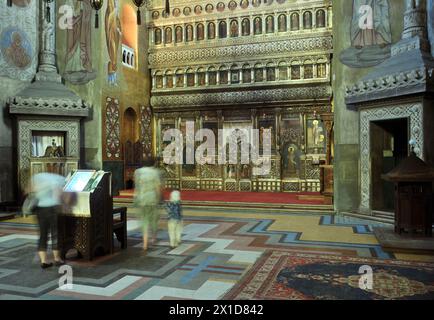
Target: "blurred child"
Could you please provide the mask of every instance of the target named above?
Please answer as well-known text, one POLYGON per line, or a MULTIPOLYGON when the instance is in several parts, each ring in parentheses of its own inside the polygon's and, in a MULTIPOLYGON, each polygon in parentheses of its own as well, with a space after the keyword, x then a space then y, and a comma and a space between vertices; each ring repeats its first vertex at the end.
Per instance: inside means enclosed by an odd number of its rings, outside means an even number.
POLYGON ((166 208, 168 212, 169 219, 168 224, 168 229, 170 241, 170 247, 174 248, 180 245, 181 241, 182 231, 183 227, 182 216, 182 212, 180 192, 178 191, 172 191, 170 195, 170 201, 166 204, 166 208))

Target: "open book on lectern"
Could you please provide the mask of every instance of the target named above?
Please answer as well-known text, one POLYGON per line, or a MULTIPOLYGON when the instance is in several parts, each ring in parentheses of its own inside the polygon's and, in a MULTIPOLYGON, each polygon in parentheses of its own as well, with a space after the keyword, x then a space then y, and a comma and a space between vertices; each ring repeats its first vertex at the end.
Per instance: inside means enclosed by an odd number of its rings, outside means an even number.
MULTIPOLYGON (((91 194, 94 193, 98 186, 101 182, 106 172, 102 171, 90 170, 78 170, 71 173, 66 179, 66 184, 64 188, 64 192, 75 192, 77 195, 77 202, 75 206, 71 207, 69 211, 72 211, 65 213, 70 215, 79 216, 91 216, 91 212, 90 205, 91 194)), ((110 184, 111 187, 111 181, 110 184)))

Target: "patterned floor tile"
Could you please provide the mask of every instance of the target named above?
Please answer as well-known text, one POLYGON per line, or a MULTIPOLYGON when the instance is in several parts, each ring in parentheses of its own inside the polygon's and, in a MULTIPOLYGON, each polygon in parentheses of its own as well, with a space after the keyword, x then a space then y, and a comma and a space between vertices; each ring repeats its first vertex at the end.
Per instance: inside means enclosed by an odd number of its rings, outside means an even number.
POLYGON ((56 267, 46 270, 40 269, 36 251, 38 230, 34 216, 0 222, 0 299, 69 299, 126 299, 130 300, 165 299, 222 299, 258 262, 265 253, 275 249, 290 254, 314 254, 337 257, 376 258, 387 262, 397 258, 412 261, 433 261, 433 256, 394 255, 383 251, 373 235, 371 224, 365 221, 327 215, 302 213, 279 213, 263 210, 223 210, 201 209, 184 210, 185 218, 181 245, 174 249, 169 246, 166 217, 162 216, 159 226, 158 242, 145 253, 142 249, 141 222, 133 217, 134 209, 129 209, 128 232, 128 250, 117 249, 114 255, 98 258, 90 262, 74 259, 66 261, 73 271, 73 288, 59 287, 59 280, 62 275, 56 267))

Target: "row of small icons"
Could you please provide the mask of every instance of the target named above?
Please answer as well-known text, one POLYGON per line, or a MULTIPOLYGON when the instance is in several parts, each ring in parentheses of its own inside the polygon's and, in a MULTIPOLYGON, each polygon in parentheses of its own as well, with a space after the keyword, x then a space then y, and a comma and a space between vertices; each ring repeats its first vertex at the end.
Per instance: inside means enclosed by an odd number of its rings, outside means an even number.
MULTIPOLYGON (((58 25, 61 30, 73 29, 74 13, 74 9, 71 5, 64 5, 60 6, 58 10, 59 16, 58 25)), ((359 28, 363 30, 372 29, 374 28, 374 17, 373 8, 369 5, 361 5, 359 8, 359 12, 360 16, 359 21, 359 28)))

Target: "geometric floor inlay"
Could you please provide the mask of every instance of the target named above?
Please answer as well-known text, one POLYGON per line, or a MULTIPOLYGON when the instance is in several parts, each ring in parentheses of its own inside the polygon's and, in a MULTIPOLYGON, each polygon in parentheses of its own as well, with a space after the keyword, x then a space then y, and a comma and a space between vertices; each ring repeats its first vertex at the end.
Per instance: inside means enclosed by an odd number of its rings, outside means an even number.
POLYGON ((115 255, 96 258, 93 262, 74 260, 66 261, 73 271, 73 283, 72 288, 58 286, 62 275, 55 267, 45 270, 40 269, 36 253, 37 239, 37 226, 34 218, 8 220, 0 223, 0 299, 178 299, 199 299, 214 300, 221 299, 236 286, 260 259, 263 254, 273 249, 282 252, 379 259, 418 259, 434 263, 434 257, 426 256, 395 255, 384 252, 376 240, 370 224, 359 220, 345 219, 328 215, 267 212, 263 210, 222 210, 186 209, 182 243, 176 250, 169 247, 166 219, 162 218, 159 225, 158 242, 145 253, 141 248, 140 222, 133 218, 134 209, 129 209, 128 234, 128 250, 115 249, 115 255))

